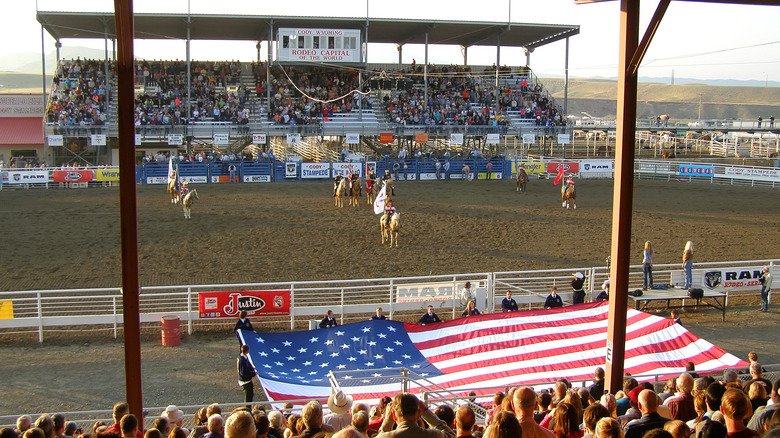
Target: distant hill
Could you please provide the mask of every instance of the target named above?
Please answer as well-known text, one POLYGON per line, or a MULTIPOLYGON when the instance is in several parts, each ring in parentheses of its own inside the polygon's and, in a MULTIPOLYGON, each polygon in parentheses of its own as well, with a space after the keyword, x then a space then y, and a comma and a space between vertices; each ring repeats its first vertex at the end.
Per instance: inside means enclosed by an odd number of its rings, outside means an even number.
MULTIPOLYGON (((715 86, 694 84, 672 85, 657 83, 638 83, 637 118, 653 118, 660 114, 668 114, 675 120, 698 120, 701 101, 701 119, 739 119, 750 120, 755 119, 760 115, 766 118, 773 114, 780 117, 780 87, 715 86)), ((617 111, 617 82, 610 80, 588 79, 570 79, 568 91, 569 103, 568 111, 570 115, 578 115, 583 111, 595 117, 615 118, 617 111)), ((564 97, 564 82, 562 78, 539 78, 544 86, 562 107, 564 97)))
MULTIPOLYGON (((27 52, 7 55, 0 57, 0 71, 23 73, 33 73, 40 74, 41 70, 41 53, 27 52)), ((63 46, 60 55, 63 59, 74 59, 78 58, 97 59, 104 59, 105 55, 105 50, 96 49, 79 46, 63 46)), ((56 50, 53 50, 46 54, 46 69, 47 73, 54 73, 56 66, 56 50)), ((109 57, 112 57, 112 49, 109 48, 109 57)))

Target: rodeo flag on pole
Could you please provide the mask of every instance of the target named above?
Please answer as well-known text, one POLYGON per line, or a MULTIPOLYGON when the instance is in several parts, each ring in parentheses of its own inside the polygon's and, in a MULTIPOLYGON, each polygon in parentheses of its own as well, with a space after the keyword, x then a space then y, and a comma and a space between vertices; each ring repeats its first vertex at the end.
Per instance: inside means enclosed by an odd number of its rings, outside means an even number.
POLYGON ((374 213, 377 215, 382 214, 384 211, 386 196, 386 184, 384 184, 377 195, 373 205, 374 209, 374 213))
POLYGON ((554 185, 558 185, 563 178, 564 176, 565 165, 561 164, 558 171, 557 175, 554 181, 554 185))

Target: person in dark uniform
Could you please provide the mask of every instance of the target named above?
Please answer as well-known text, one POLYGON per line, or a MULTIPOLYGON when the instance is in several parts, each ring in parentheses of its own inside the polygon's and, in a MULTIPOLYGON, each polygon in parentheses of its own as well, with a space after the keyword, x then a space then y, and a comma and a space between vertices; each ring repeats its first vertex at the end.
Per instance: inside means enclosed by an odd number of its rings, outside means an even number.
POLYGON ((551 292, 546 299, 544 306, 544 308, 549 309, 556 307, 562 307, 563 303, 561 297, 557 293, 557 288, 558 287, 554 286, 551 288, 551 292))
POLYGON ((384 315, 381 307, 377 307, 376 309, 376 313, 369 318, 372 320, 388 320, 387 316, 384 315))
POLYGON ((573 304, 577 304, 584 303, 585 293, 583 288, 585 280, 584 274, 580 272, 573 273, 573 278, 571 284, 573 291, 573 304))
POLYGON ((427 308, 427 312, 418 320, 417 324, 425 324, 437 322, 441 322, 441 320, 433 311, 433 306, 428 304, 427 308))
POLYGON ((238 381, 244 393, 244 402, 250 404, 253 400, 253 378, 257 375, 257 371, 250 361, 248 356, 249 350, 249 345, 242 345, 240 349, 240 354, 237 360, 238 381))
POLYGON ((516 301, 512 297, 511 291, 506 291, 506 297, 502 301, 502 312, 514 311, 518 311, 518 306, 516 301))
POLYGON ((240 316, 236 323, 234 327, 234 331, 240 342, 239 330, 244 330, 253 331, 253 327, 251 321, 247 317, 247 311, 241 311, 240 316))
POLYGON ((325 316, 318 326, 321 328, 325 328, 334 327, 338 326, 338 324, 334 317, 332 310, 328 310, 325 316))

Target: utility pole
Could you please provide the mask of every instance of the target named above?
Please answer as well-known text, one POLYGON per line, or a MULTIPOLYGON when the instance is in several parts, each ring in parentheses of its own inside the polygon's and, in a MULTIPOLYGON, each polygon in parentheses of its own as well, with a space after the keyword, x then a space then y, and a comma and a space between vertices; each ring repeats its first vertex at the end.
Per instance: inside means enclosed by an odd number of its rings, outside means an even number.
POLYGON ((699 97, 700 97, 699 101, 698 114, 698 120, 701 121, 702 119, 702 103, 703 93, 699 93, 699 97))

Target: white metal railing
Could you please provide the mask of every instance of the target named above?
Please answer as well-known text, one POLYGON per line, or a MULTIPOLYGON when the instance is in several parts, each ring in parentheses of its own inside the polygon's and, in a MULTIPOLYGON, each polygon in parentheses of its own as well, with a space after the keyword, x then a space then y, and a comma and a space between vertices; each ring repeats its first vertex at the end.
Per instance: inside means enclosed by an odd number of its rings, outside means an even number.
MULTIPOLYGON (((479 302, 476 307, 489 313, 501 309, 500 302, 509 290, 522 308, 533 308, 542 306, 552 286, 557 286, 564 301, 571 302, 571 274, 577 271, 586 275, 585 295, 592 300, 610 274, 606 266, 525 271, 476 273, 430 276, 290 282, 160 286, 142 288, 140 296, 140 323, 157 328, 162 316, 177 315, 186 325, 187 333, 214 326, 224 327, 233 323, 233 318, 200 318, 198 311, 198 293, 204 292, 247 290, 290 290, 290 314, 286 316, 268 316, 255 321, 258 327, 299 329, 306 328, 310 320, 322 318, 326 310, 334 310, 342 324, 365 320, 379 305, 394 319, 417 317, 427 304, 432 304, 442 317, 455 319, 461 312, 459 295, 464 282, 471 281, 475 286, 479 302)), ((39 342, 43 341, 45 331, 60 332, 110 331, 116 339, 122 327, 122 299, 120 288, 68 289, 0 292, 0 303, 11 301, 13 308, 13 318, 0 320, 0 335, 37 333, 39 342)), ((701 278, 707 271, 720 268, 752 267, 777 264, 780 259, 695 263, 694 278, 701 278)), ((683 274, 679 264, 656 264, 653 268, 655 284, 674 284, 680 282, 683 274)), ((631 265, 629 277, 629 289, 642 288, 642 265, 631 265)), ((726 289, 726 306, 730 296, 755 294, 755 290, 747 291, 730 291, 726 289)))

